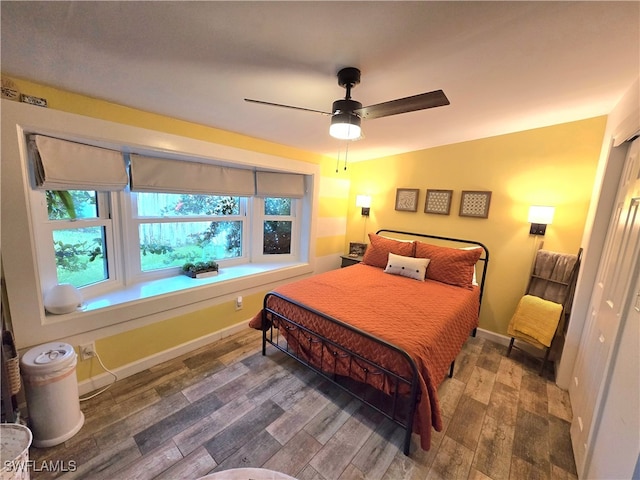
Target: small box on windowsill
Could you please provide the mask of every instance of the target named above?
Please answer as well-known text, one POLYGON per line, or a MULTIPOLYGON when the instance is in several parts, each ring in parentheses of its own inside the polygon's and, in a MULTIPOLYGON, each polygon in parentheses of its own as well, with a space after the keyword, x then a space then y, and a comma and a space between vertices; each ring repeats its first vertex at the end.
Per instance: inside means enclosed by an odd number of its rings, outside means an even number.
POLYGON ((218 264, 214 261, 209 261, 207 262, 198 262, 194 263, 188 262, 182 266, 182 273, 192 278, 200 279, 214 276, 218 274, 219 268, 218 264))
POLYGON ((196 273, 194 272, 182 272, 186 275, 192 278, 200 279, 202 278, 206 278, 218 275, 218 271, 216 270, 214 271, 209 271, 196 273))

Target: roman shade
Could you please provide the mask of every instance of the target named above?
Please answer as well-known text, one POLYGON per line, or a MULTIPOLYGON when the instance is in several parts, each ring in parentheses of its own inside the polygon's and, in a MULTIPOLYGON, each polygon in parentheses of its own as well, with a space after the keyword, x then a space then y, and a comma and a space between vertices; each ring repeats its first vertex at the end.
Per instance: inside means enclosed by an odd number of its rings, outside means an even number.
POLYGON ((29 138, 29 143, 34 170, 36 188, 46 190, 83 190, 112 191, 123 190, 129 182, 122 154, 116 151, 40 135, 34 135, 29 138))
POLYGON ((256 195, 266 197, 278 197, 299 198, 303 197, 305 192, 304 183, 304 175, 287 173, 258 171, 256 174, 256 195))
POLYGON ((132 154, 130 160, 130 183, 131 191, 219 195, 253 196, 255 192, 254 172, 252 170, 226 167, 195 162, 156 158, 132 154))

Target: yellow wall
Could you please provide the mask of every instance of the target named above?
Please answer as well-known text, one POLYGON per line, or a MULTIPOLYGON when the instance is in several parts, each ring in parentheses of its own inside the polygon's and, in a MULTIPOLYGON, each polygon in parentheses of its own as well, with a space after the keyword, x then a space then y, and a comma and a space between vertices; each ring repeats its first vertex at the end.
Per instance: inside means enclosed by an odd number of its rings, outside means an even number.
MULTIPOLYGON (((346 219, 349 206, 348 201, 350 185, 350 171, 336 170, 335 160, 331 159, 321 163, 321 176, 322 182, 320 190, 320 202, 317 210, 318 222, 316 245, 316 257, 336 257, 344 253, 346 219)), ((336 259, 330 268, 335 268, 338 264, 336 259)))
POLYGON ((477 240, 485 244, 490 252, 490 262, 481 318, 481 327, 505 335, 507 325, 518 301, 524 291, 539 238, 529 235, 528 212, 529 205, 552 205, 556 207, 553 224, 548 227, 544 242, 544 249, 575 254, 580 246, 605 128, 606 116, 587 120, 423 150, 351 165, 351 187, 345 248, 349 241, 361 241, 366 223, 355 204, 356 194, 372 195, 371 214, 366 225, 367 232, 374 232, 381 227, 477 240), (461 190, 485 190, 492 193, 488 220, 458 216, 461 190), (424 213, 426 189, 450 189, 454 191, 451 212, 449 216, 424 213), (396 188, 420 188, 418 212, 399 212, 394 210, 396 188))
MULTIPOLYGON (((96 340, 96 349, 104 363, 110 368, 116 368, 189 342, 214 332, 237 324, 244 321, 262 308, 263 297, 266 292, 243 296, 243 310, 235 311, 235 301, 226 302, 215 306, 203 309, 191 314, 184 315, 136 329, 96 340)), ((77 375, 79 380, 87 379, 104 372, 94 358, 89 361, 78 361, 77 368, 77 375)))
MULTIPOLYGON (((320 155, 210 127, 187 122, 68 92, 22 79, 10 77, 22 93, 46 98, 49 108, 100 119, 259 152, 312 163, 320 165, 320 195, 318 209, 318 221, 331 225, 334 218, 346 218, 348 189, 331 187, 343 183, 345 175, 335 174, 335 160, 320 155)), ((236 313, 234 300, 227 302, 186 315, 159 322, 112 336, 96 339, 96 348, 108 368, 117 368, 237 324, 250 317, 261 308, 262 293, 244 295, 244 309, 236 313)), ((319 257, 328 256, 336 257, 343 252, 345 233, 343 228, 318 229, 315 255, 319 257)), ((102 372, 96 362, 80 361, 78 365, 78 379, 84 380, 102 372)), ((20 308, 15 305, 10 305, 12 312, 20 308)))

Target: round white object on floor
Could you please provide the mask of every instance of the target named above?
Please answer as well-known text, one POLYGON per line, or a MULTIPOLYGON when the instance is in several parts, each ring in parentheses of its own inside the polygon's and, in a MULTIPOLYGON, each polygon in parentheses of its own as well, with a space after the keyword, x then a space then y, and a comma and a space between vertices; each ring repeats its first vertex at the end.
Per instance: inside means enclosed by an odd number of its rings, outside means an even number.
POLYGON ((295 478, 283 473, 261 468, 237 468, 213 473, 200 478, 199 480, 296 480, 295 478))

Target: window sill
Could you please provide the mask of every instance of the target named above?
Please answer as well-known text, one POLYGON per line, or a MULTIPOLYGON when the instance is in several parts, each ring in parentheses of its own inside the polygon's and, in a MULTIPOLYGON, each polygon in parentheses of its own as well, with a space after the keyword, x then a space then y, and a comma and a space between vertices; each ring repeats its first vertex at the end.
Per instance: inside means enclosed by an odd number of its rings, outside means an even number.
POLYGON ((274 288, 268 284, 290 280, 294 277, 311 273, 311 264, 299 262, 289 263, 264 263, 239 265, 220 269, 219 274, 212 277, 196 279, 183 275, 139 283, 84 300, 83 308, 71 313, 62 315, 46 314, 43 320, 43 325, 50 325, 80 321, 90 330, 157 313, 182 307, 259 287, 274 288))

